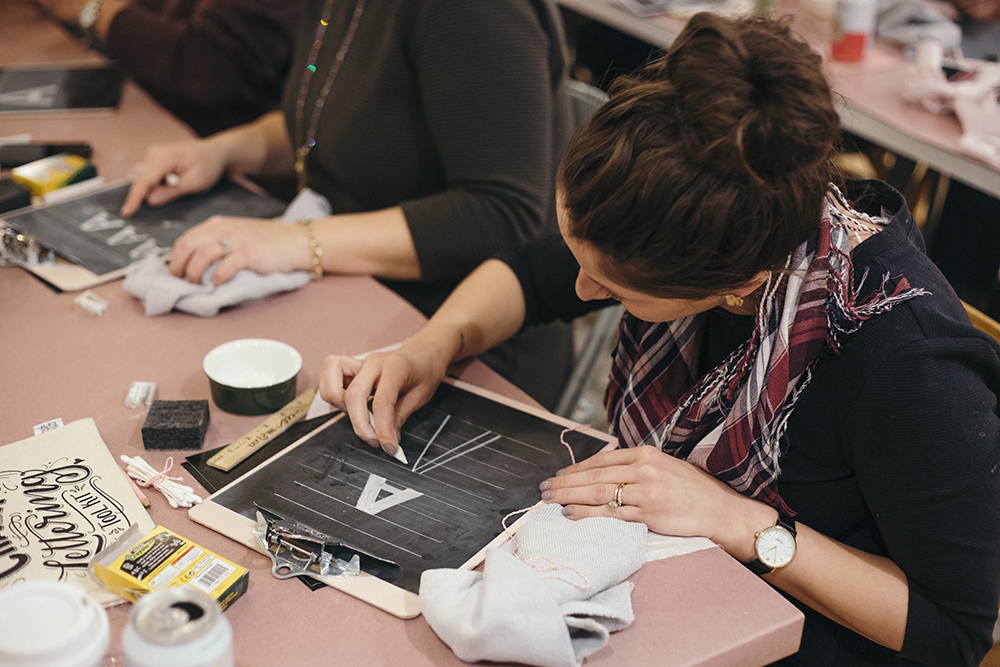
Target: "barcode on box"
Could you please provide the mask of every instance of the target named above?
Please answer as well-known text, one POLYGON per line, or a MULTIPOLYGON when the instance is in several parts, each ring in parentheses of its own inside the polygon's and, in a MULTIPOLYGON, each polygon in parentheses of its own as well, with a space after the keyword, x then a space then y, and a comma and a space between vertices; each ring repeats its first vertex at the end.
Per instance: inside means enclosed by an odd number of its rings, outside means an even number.
POLYGON ((235 571, 235 567, 221 560, 216 560, 213 564, 206 568, 189 583, 191 585, 211 595, 215 588, 231 574, 235 571))

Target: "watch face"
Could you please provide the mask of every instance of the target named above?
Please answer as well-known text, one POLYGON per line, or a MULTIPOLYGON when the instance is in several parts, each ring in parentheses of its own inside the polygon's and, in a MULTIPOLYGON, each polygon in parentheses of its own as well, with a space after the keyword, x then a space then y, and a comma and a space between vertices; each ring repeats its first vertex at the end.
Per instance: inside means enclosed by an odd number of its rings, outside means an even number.
POLYGON ((791 561, 795 553, 796 545, 794 536, 785 528, 778 526, 772 526, 761 532, 756 540, 756 551, 758 560, 768 567, 773 569, 785 566, 791 561))

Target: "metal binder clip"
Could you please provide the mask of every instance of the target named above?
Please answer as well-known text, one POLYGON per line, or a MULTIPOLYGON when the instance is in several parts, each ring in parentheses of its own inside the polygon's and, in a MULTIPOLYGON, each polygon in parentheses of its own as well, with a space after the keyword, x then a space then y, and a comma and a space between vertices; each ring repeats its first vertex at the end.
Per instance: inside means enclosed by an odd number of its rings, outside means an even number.
POLYGON ((304 575, 334 577, 350 577, 359 575, 364 571, 386 580, 388 572, 392 574, 391 582, 399 570, 399 565, 379 559, 350 548, 335 539, 298 522, 257 506, 257 523, 254 530, 254 536, 258 545, 273 560, 272 572, 275 577, 283 579, 304 575))

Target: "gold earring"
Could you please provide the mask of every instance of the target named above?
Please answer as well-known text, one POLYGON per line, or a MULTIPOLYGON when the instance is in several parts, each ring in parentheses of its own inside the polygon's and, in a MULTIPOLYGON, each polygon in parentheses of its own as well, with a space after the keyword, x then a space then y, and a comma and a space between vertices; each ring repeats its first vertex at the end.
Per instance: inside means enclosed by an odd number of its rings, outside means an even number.
POLYGON ((725 296, 726 304, 731 307, 739 307, 743 305, 743 300, 741 297, 730 294, 725 296))

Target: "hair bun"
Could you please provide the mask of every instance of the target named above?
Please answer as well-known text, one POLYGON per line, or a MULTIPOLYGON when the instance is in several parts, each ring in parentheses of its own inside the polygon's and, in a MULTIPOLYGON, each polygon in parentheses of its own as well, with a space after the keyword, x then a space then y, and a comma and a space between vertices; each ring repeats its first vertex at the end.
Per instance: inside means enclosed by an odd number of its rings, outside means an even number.
POLYGON ((820 56, 802 41, 792 38, 787 23, 757 17, 732 22, 709 13, 695 14, 671 49, 664 74, 674 86, 684 142, 692 159, 710 169, 732 175, 745 174, 757 181, 767 182, 827 159, 839 126, 828 85, 820 70, 820 56))

